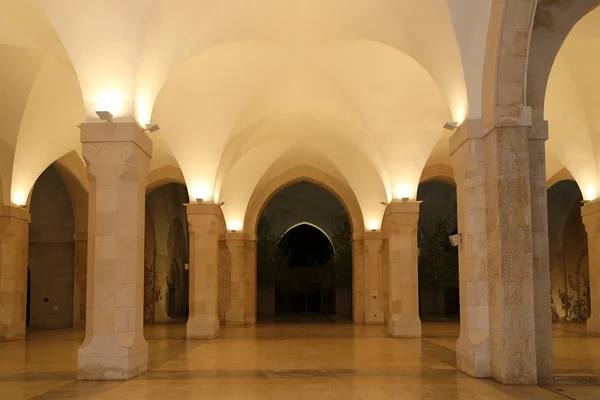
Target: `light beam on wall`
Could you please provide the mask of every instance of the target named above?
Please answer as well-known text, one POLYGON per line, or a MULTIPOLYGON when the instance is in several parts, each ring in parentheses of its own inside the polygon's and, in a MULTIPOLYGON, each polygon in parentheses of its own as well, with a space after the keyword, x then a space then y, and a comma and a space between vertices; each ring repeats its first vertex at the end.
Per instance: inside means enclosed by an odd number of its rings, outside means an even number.
POLYGON ((192 186, 191 193, 195 201, 199 202, 208 200, 210 199, 211 191, 210 187, 206 184, 202 183, 197 183, 192 186))
POLYGON ((414 192, 411 186, 407 184, 400 184, 396 186, 396 187, 394 195, 396 199, 411 199, 414 194, 414 192))
POLYGON ((103 91, 96 96, 94 101, 95 105, 94 110, 101 110, 110 112, 113 116, 118 116, 122 110, 125 97, 117 90, 112 89, 108 89, 103 91))
POLYGON ((27 196, 24 192, 20 191, 19 191, 12 193, 12 201, 15 205, 19 206, 23 206, 26 205, 27 201, 27 196))
POLYGON ((235 232, 241 231, 242 225, 240 221, 236 219, 231 221, 228 224, 228 230, 235 232))
POLYGON ((369 221, 367 226, 370 231, 376 231, 378 229, 379 225, 378 221, 372 220, 370 221, 369 221))
POLYGON ((595 200, 598 196, 597 188, 595 185, 591 184, 586 186, 584 191, 583 194, 583 199, 587 201, 595 200))

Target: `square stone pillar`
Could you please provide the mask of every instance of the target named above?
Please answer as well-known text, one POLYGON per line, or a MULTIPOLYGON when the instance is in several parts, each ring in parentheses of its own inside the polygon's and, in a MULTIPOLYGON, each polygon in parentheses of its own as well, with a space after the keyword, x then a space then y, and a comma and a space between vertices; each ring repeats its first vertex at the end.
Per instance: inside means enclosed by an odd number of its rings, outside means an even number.
POLYGON ((213 203, 187 204, 187 212, 190 237, 190 248, 189 279, 190 286, 189 297, 189 315, 186 327, 186 335, 188 339, 216 339, 219 335, 218 298, 219 283, 218 278, 219 244, 219 234, 221 223, 221 212, 218 206, 213 203))
POLYGON ((352 289, 353 293, 352 297, 353 307, 352 313, 353 323, 358 324, 365 324, 365 307, 366 305, 364 261, 365 257, 364 252, 364 239, 358 239, 353 237, 352 244, 352 260, 353 276, 352 289))
POLYGON ((27 210, 14 207, 2 207, 0 214, 0 243, 1 247, 0 256, 0 341, 4 341, 24 339, 26 331, 26 310, 28 255, 28 239, 30 216, 27 210))
POLYGON ((74 268, 73 315, 73 327, 85 327, 86 311, 86 294, 87 272, 88 237, 88 232, 78 232, 74 234, 74 268))
POLYGON ((245 275, 245 309, 244 316, 245 324, 256 325, 257 287, 256 276, 257 271, 256 235, 246 233, 245 237, 244 254, 245 258, 244 263, 245 275))
POLYGON ((240 232, 228 232, 226 243, 230 256, 230 306, 226 314, 226 325, 244 325, 245 321, 245 273, 244 234, 240 232))
POLYGON ((586 324, 587 334, 591 336, 600 336, 600 198, 586 204, 581 209, 582 218, 587 233, 588 247, 589 271, 589 277, 590 285, 589 294, 591 306, 591 314, 586 324))
POLYGON ((462 236, 462 243, 458 246, 459 256, 460 333, 456 346, 457 366, 459 370, 477 378, 491 377, 489 302, 489 285, 487 269, 487 238, 485 176, 485 143, 480 120, 466 120, 450 139, 450 150, 457 191, 457 207, 458 231, 462 236))
POLYGON ((528 138, 531 209, 532 249, 533 284, 534 288, 534 305, 536 348, 537 384, 547 384, 554 383, 554 363, 552 343, 551 285, 550 270, 548 220, 545 142, 548 138, 548 121, 539 120, 534 122, 530 129, 528 138))
POLYGON ((388 242, 389 277, 389 307, 390 311, 388 325, 390 336, 397 338, 421 338, 421 323, 419 315, 418 270, 418 247, 417 240, 420 202, 414 201, 406 201, 398 202, 394 201, 387 206, 383 224, 384 230, 383 232, 388 242))
POLYGON ((381 288, 380 290, 379 280, 381 272, 381 255, 383 241, 383 237, 381 231, 365 232, 364 241, 364 279, 365 321, 366 324, 384 324, 384 316, 383 311, 380 306, 381 288))
POLYGON ((81 380, 120 380, 129 379, 147 370, 148 348, 143 332, 144 248, 145 214, 145 189, 152 151, 152 142, 136 123, 110 123, 100 122, 81 124, 81 140, 90 183, 89 190, 88 251, 86 331, 84 342, 79 349, 77 378, 81 380))
POLYGON ((487 210, 486 214, 488 249, 488 268, 490 305, 491 357, 491 376, 504 384, 537 384, 536 339, 534 304, 534 289, 531 187, 530 178, 529 149, 528 137, 529 128, 524 126, 499 126, 494 128, 485 136, 486 152, 486 163, 485 172, 487 210))

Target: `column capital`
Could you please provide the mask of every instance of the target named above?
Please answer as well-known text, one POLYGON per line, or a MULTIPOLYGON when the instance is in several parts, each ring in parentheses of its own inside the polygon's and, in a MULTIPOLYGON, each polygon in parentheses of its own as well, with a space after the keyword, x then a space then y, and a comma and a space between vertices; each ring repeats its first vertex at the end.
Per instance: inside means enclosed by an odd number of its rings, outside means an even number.
POLYGON ((449 140, 449 151, 450 155, 454 154, 461 146, 469 140, 476 139, 481 139, 485 136, 481 119, 470 119, 464 121, 456 130, 452 135, 449 140))
POLYGON ((581 213, 582 217, 583 217, 600 212, 600 199, 596 199, 588 202, 585 202, 583 206, 581 208, 581 213))
POLYGON ((380 241, 383 239, 383 235, 381 231, 366 231, 364 234, 364 239, 365 243, 368 242, 375 242, 380 241))
POLYGON ((153 143, 140 126, 134 122, 120 122, 116 123, 110 122, 87 122, 80 125, 81 132, 80 139, 83 144, 98 143, 134 143, 150 157, 152 157, 153 143))
POLYGON ((582 221, 585 227, 586 232, 590 235, 597 235, 600 231, 600 199, 597 199, 586 203, 581 207, 581 211, 582 221))
POLYGON ((204 202, 202 203, 189 203, 185 204, 186 208, 187 215, 213 214, 220 218, 221 214, 221 211, 219 206, 213 202, 204 202))
POLYGON ((230 250, 234 249, 241 248, 244 246, 245 241, 243 232, 228 232, 226 235, 226 245, 230 250))
POLYGON ((27 222, 31 222, 31 216, 27 208, 24 208, 12 206, 3 206, 0 210, 0 217, 6 217, 19 219, 27 222))

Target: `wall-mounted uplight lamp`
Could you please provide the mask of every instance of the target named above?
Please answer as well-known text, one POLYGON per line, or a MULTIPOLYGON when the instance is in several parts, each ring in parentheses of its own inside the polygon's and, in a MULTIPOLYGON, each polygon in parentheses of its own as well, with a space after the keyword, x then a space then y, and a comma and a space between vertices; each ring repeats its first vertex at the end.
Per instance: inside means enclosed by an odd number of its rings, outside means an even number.
POLYGON ((453 131, 457 129, 459 124, 458 122, 448 122, 442 127, 447 130, 453 131))
POLYGON ((459 246, 460 243, 462 243, 462 234, 457 234, 449 236, 449 239, 453 247, 455 247, 459 246))
POLYGON ((378 225, 376 221, 370 221, 368 224, 368 229, 373 232, 377 231, 377 229, 378 225))
POLYGON ((158 131, 160 129, 158 125, 156 124, 146 124, 145 127, 147 129, 145 129, 147 133, 150 133, 158 131))
POLYGON ((110 122, 112 122, 113 116, 109 111, 96 111, 97 116, 103 121, 110 122))

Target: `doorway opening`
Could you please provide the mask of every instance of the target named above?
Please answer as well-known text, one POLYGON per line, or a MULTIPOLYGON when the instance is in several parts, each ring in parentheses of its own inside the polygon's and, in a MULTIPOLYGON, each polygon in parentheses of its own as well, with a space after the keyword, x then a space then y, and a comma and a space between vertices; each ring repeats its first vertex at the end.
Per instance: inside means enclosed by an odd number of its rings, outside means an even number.
POLYGON ((302 181, 286 187, 272 197, 263 210, 257 227, 257 319, 258 323, 283 322, 350 322, 352 318, 352 229, 347 212, 338 199, 327 190, 313 183, 302 181))
POLYGON ((71 328, 74 324, 74 298, 75 244, 74 240, 75 224, 73 208, 69 192, 57 169, 52 164, 40 175, 33 188, 30 207, 31 221, 29 232, 27 287, 27 303, 26 320, 28 328, 34 330, 45 330, 71 328))

